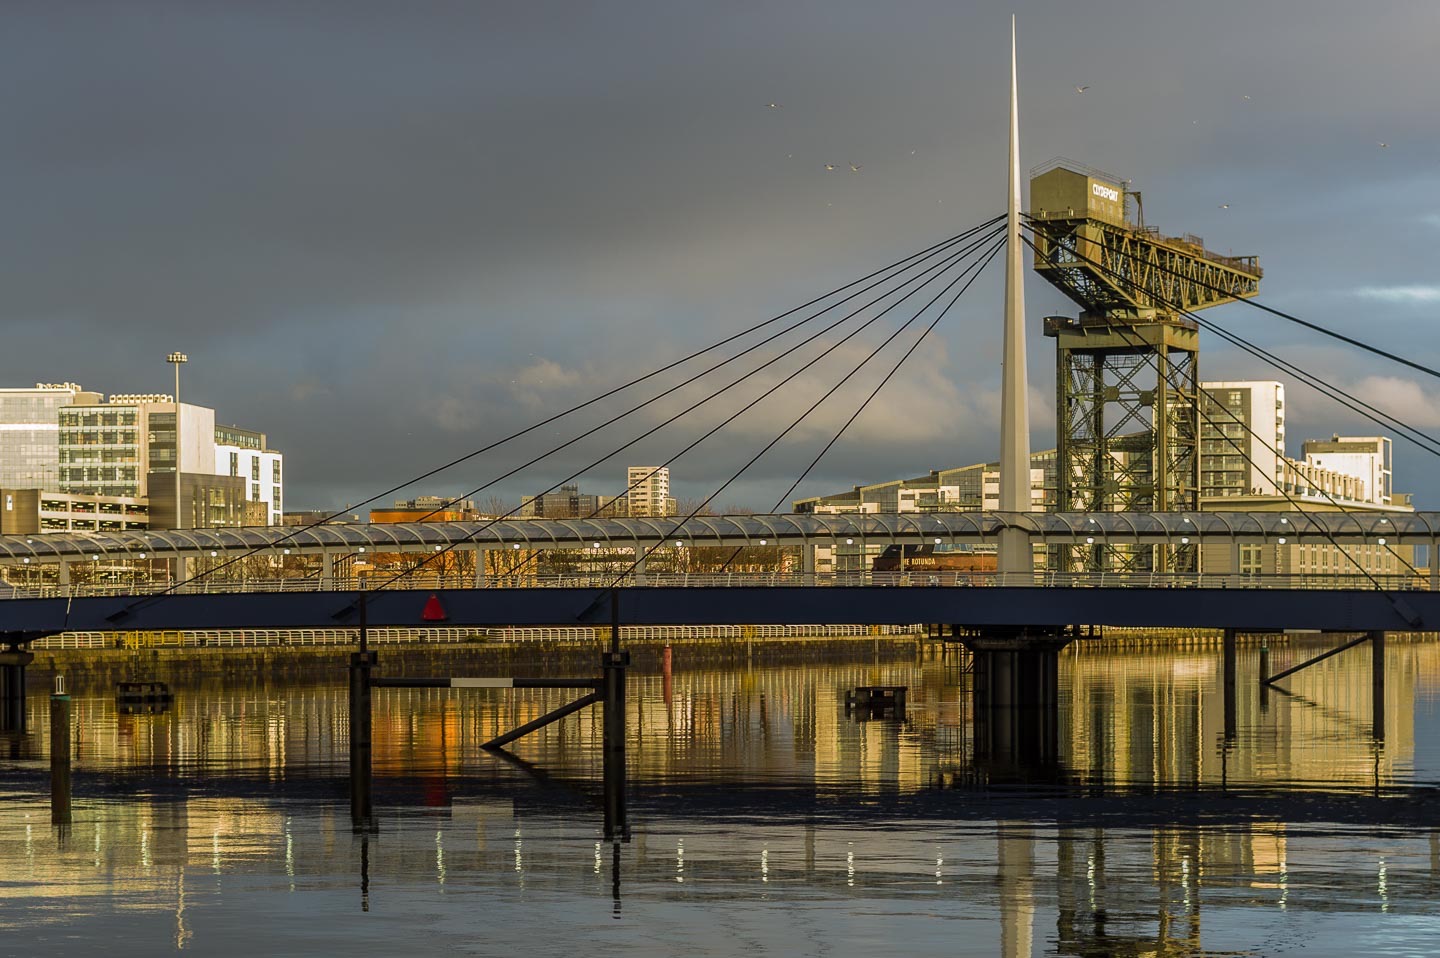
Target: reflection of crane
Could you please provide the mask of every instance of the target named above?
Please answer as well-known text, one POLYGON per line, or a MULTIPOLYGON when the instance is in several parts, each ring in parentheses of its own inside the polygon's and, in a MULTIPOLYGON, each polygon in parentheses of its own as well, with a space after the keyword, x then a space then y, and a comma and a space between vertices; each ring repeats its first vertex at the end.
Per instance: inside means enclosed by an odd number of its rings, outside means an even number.
MULTIPOLYGON (((1141 195, 1116 178, 1061 159, 1032 171, 1030 221, 1035 233, 1035 270, 1083 308, 1079 317, 1046 317, 1045 334, 1057 339, 1057 509, 1064 511, 1192 511, 1199 506, 1198 328, 1175 309, 1197 310, 1256 294, 1262 273, 1254 256, 1230 257, 1208 252, 1198 236, 1166 237, 1144 224, 1141 195), (1134 198, 1135 221, 1127 213, 1127 202, 1134 198)), ((1109 550, 1097 546, 1084 551, 1083 566, 1186 570, 1195 567, 1191 548, 1109 550)), ((1056 557, 1063 566, 1072 567, 1077 557, 1056 557)))

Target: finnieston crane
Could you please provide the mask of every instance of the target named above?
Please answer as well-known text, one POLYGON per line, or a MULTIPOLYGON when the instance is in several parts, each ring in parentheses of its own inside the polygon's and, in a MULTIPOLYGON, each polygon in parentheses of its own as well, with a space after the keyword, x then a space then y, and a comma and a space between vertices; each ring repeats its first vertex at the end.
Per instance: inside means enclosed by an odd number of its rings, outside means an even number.
MULTIPOLYGON (((1199 325, 1182 314, 1256 295, 1262 272, 1256 256, 1224 256, 1208 251, 1197 236, 1166 237, 1144 223, 1138 194, 1122 180, 1061 158, 1031 170, 1030 195, 1035 247, 1034 270, 1082 308, 1079 317, 1055 316, 1045 318, 1044 333, 1057 341, 1057 509, 1063 511, 1196 511, 1200 504, 1199 325)), ((1194 547, 1113 548, 1091 545, 1052 559, 1055 568, 1193 571, 1197 559, 1194 547)))

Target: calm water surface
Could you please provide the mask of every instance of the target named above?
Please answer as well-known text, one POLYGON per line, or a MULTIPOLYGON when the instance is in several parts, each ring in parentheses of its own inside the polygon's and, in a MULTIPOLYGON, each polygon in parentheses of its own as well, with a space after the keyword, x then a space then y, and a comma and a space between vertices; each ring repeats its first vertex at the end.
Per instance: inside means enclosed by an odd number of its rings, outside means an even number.
MULTIPOLYGON (((516 744, 514 762, 481 751, 480 742, 566 701, 566 692, 379 690, 374 697, 378 835, 355 837, 348 821, 346 692, 336 685, 186 688, 165 715, 119 715, 108 693, 75 696, 75 824, 63 834, 49 824, 46 697, 32 697, 29 734, 0 741, 0 954, 392 955, 396 954, 553 955, 1428 955, 1440 949, 1440 645, 1390 643, 1386 740, 1371 738, 1369 650, 1348 652, 1286 682, 1294 694, 1257 692, 1255 653, 1242 651, 1238 737, 1223 741, 1218 651, 1078 652, 1063 657, 1059 762, 1031 768, 975 757, 967 680, 959 659, 687 671, 679 661, 672 680, 633 673, 629 706, 632 840, 603 842, 598 805, 600 715, 593 709, 516 744), (844 691, 865 683, 909 686, 905 719, 861 722, 845 715, 844 691)), ((1276 649, 1276 670, 1307 650, 1276 649)))

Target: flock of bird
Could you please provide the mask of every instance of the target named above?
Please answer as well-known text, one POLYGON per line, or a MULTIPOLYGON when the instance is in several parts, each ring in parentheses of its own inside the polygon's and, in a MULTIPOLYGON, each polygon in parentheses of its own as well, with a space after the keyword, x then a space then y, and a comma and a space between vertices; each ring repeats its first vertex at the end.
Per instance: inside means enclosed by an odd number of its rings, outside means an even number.
MULTIPOLYGON (((1075 94, 1080 95, 1085 93, 1092 87, 1087 85, 1075 85, 1074 90, 1075 94)), ((835 164, 826 163, 822 165, 825 172, 834 172, 841 168, 835 164)), ((850 173, 859 173, 862 168, 862 164, 848 163, 850 173)), ((771 110, 780 110, 780 104, 776 102, 771 102, 766 105, 771 110)), ((1231 207, 1229 203, 1222 203, 1217 207, 1222 210, 1227 210, 1231 207)), ((1378 141, 1378 147, 1383 149, 1389 147, 1388 142, 1378 141)), ((1252 96, 1245 94, 1241 97, 1246 101, 1252 101, 1252 96)), ((1192 120, 1193 123, 1198 125, 1199 120, 1192 120)), ((915 155, 916 151, 911 149, 910 154, 915 155)), ((787 158, 793 157, 793 154, 787 154, 787 158)))

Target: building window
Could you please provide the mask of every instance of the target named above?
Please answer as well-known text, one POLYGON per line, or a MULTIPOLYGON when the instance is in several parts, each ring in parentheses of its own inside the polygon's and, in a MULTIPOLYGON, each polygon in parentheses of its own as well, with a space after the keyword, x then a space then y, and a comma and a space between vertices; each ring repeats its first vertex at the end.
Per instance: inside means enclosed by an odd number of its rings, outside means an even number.
POLYGON ((250 488, 251 492, 250 497, 250 501, 260 501, 260 486, 258 482, 252 482, 250 488))
POLYGON ((238 452, 229 452, 229 475, 236 478, 239 474, 239 463, 238 465, 239 456, 238 452))
POLYGON ((281 461, 278 459, 272 461, 272 480, 274 485, 279 486, 281 483, 281 461))
POLYGON ((260 477, 260 462, 258 456, 255 456, 250 459, 251 473, 250 478, 255 481, 258 481, 260 477))

